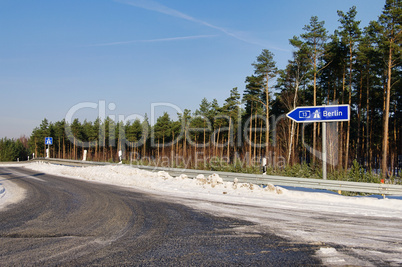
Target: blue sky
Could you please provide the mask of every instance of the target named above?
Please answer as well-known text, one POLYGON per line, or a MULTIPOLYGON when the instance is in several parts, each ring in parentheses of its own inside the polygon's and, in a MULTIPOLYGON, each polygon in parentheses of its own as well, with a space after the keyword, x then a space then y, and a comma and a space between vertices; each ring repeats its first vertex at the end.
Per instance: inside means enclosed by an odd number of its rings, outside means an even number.
POLYGON ((235 86, 243 93, 245 77, 254 73, 251 65, 263 49, 268 49, 274 54, 278 68, 284 68, 291 57, 292 48, 287 40, 301 34, 303 26, 308 24, 311 16, 317 15, 320 21, 324 19, 327 30, 331 33, 339 26, 337 10, 348 11, 351 6, 356 5, 361 26, 365 28, 370 20, 376 20, 381 13, 386 0, 286 0, 282 1, 266 0, 241 1, 237 0, 206 0, 202 1, 164 0, 72 0, 66 1, 44 0, 0 0, 0 90, 1 94, 0 117, 0 137, 17 138, 22 135, 29 136, 34 127, 38 126, 44 118, 54 122, 64 119, 69 114, 80 119, 94 120, 100 113, 126 119, 160 113, 165 110, 172 114, 185 109, 196 110, 204 97, 211 101, 215 97, 221 105, 235 86), (105 112, 101 113, 104 102, 105 112))

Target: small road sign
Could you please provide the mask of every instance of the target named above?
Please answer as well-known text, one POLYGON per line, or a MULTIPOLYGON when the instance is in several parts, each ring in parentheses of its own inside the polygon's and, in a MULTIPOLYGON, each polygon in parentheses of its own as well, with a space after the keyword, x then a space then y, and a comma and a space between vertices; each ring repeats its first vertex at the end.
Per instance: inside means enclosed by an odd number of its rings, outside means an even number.
POLYGON ((323 122, 346 121, 350 120, 350 105, 329 105, 327 106, 314 106, 298 107, 286 114, 287 117, 299 123, 312 122, 323 122))
POLYGON ((53 143, 53 138, 51 137, 45 137, 45 145, 52 145, 53 143))

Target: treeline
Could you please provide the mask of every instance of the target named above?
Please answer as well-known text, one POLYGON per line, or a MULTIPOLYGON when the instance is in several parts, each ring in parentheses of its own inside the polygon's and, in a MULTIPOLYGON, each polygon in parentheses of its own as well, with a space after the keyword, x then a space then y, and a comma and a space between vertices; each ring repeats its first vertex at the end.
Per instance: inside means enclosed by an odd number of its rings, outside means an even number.
MULTIPOLYGON (((119 121, 117 122, 108 117, 103 120, 98 119, 93 122, 87 121, 81 122, 75 118, 71 123, 64 120, 52 123, 45 118, 39 127, 34 129, 29 142, 30 148, 38 157, 45 156, 46 147, 44 141, 47 136, 53 137, 53 145, 49 146, 51 157, 81 159, 85 150, 87 150, 87 160, 114 161, 118 160, 118 152, 122 150, 124 159, 143 160, 151 161, 168 166, 182 166, 191 167, 204 165, 212 158, 230 162, 244 154, 243 143, 243 131, 239 130, 242 126, 241 122, 244 112, 241 108, 241 97, 237 88, 233 88, 223 106, 219 105, 215 98, 211 103, 204 97, 199 109, 193 113, 186 109, 178 115, 178 120, 172 120, 167 112, 156 119, 156 123, 152 127, 147 116, 142 122, 138 119, 125 122, 119 121)), ((264 147, 259 143, 260 151, 264 147)))
POLYGON ((27 159, 29 155, 28 143, 28 139, 24 137, 19 138, 15 140, 16 139, 12 139, 4 138, 0 139, 0 161, 15 161, 19 160, 23 161, 27 160, 27 159))
POLYGON ((173 121, 167 112, 155 120, 155 125, 150 125, 148 119, 122 122, 108 118, 92 122, 75 120, 70 122, 62 121, 50 124, 45 118, 40 126, 34 129, 29 141, 31 151, 42 157, 45 152, 44 137, 52 136, 55 142, 50 148, 52 157, 80 159, 86 149, 89 160, 118 161, 118 151, 123 151, 124 159, 153 161, 159 165, 195 167, 207 167, 218 162, 237 165, 241 167, 256 165, 262 157, 266 157, 269 165, 280 168, 284 166, 307 162, 312 165, 319 163, 318 153, 321 148, 322 133, 319 122, 310 125, 296 124, 284 115, 298 106, 315 106, 335 104, 350 104, 352 113, 350 122, 330 123, 328 132, 329 162, 333 169, 348 169, 354 160, 368 169, 382 169, 384 175, 387 170, 393 170, 398 164, 398 155, 402 155, 402 87, 401 40, 402 0, 387 0, 382 13, 376 21, 372 21, 364 29, 356 19, 357 12, 354 6, 346 13, 338 11, 340 26, 334 33, 328 34, 324 22, 314 15, 303 29, 304 33, 289 40, 295 50, 285 69, 277 70, 273 52, 264 49, 253 64, 254 72, 245 79, 245 89, 241 95, 237 88, 233 88, 222 105, 215 100, 203 99, 196 111, 185 110, 173 121))

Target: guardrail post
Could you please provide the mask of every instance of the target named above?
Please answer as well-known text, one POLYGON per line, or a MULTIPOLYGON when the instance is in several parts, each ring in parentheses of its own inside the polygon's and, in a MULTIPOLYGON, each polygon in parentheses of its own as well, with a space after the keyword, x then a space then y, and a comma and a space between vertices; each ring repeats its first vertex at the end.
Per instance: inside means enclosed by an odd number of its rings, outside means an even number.
POLYGON ((265 176, 267 169, 267 160, 264 156, 261 161, 262 167, 262 171, 265 176))
POLYGON ((118 154, 119 158, 119 163, 122 163, 122 154, 123 156, 122 150, 119 150, 118 154))
POLYGON ((87 157, 87 150, 84 150, 83 155, 83 161, 86 161, 87 157))

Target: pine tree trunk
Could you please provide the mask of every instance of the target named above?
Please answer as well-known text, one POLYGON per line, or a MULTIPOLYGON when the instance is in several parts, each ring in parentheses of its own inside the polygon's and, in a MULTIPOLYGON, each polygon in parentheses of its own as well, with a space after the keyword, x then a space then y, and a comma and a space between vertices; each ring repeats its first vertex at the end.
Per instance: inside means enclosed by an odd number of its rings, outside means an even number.
MULTIPOLYGON (((369 151, 369 157, 370 161, 369 162, 371 165, 372 166, 373 154, 372 139, 373 141, 373 131, 374 127, 373 126, 374 120, 370 120, 370 127, 369 144, 370 144, 369 151)), ((373 107, 371 110, 371 114, 375 114, 373 112, 373 107)))
POLYGON ((96 139, 95 144, 95 151, 94 160, 97 161, 98 159, 98 142, 96 139))
POLYGON ((187 150, 186 146, 187 140, 187 131, 185 126, 184 138, 183 145, 183 157, 186 158, 187 153, 186 149, 187 150))
POLYGON ((357 159, 360 164, 362 164, 362 160, 361 157, 362 153, 361 144, 361 120, 362 104, 362 100, 363 82, 363 74, 361 73, 360 83, 359 90, 358 109, 358 113, 357 118, 358 122, 357 131, 357 146, 356 150, 357 154, 356 157, 352 157, 354 158, 358 158, 357 159))
POLYGON ((74 136, 74 140, 73 153, 73 158, 75 161, 76 157, 76 139, 74 136))
POLYGON ((160 148, 159 145, 160 143, 158 138, 157 154, 157 160, 159 160, 159 155, 160 157, 159 152, 160 148))
POLYGON ((387 162, 388 150, 389 118, 390 101, 391 89, 391 82, 392 60, 392 42, 391 42, 389 50, 389 54, 387 68, 387 87, 386 94, 385 111, 384 115, 383 136, 382 158, 381 164, 382 162, 381 170, 382 168, 382 177, 386 177, 388 167, 387 162))
MULTIPOLYGON (((289 146, 288 157, 288 161, 287 159, 288 164, 290 164, 290 160, 292 153, 292 148, 294 136, 294 133, 295 123, 292 119, 291 128, 289 139, 289 146)), ((293 109, 297 108, 296 107, 297 99, 298 89, 299 85, 297 80, 296 82, 295 91, 295 93, 293 101, 293 109)))
POLYGON ((143 148, 143 153, 142 157, 146 157, 146 145, 147 141, 145 137, 145 135, 143 132, 143 141, 144 139, 143 148))
POLYGON ((230 149, 231 133, 231 117, 229 117, 229 123, 228 136, 228 140, 227 145, 228 143, 227 150, 227 163, 231 162, 230 161, 230 149))
POLYGON ((294 133, 295 123, 292 119, 291 124, 291 129, 289 133, 289 139, 288 152, 287 163, 290 164, 290 160, 292 153, 292 149, 293 139, 294 133))
MULTIPOLYGON (((349 100, 348 102, 351 107, 352 97, 352 62, 353 58, 352 51, 352 46, 351 44, 349 45, 350 49, 349 76, 349 100)), ((350 124, 351 126, 350 119, 347 123, 348 127, 347 130, 346 142, 345 157, 345 170, 349 169, 348 168, 349 160, 349 150, 350 132, 350 124)))
POLYGON ((165 137, 163 134, 162 142, 163 140, 162 147, 162 157, 166 156, 165 155, 165 137))
MULTIPOLYGON (((393 129, 394 135, 394 145, 392 146, 393 150, 392 168, 392 170, 395 170, 394 167, 395 166, 397 166, 397 160, 396 162, 397 154, 397 145, 398 145, 396 141, 397 135, 396 122, 396 118, 394 118, 394 131, 393 129), (394 164, 395 162, 395 165, 394 164)), ((397 108, 395 103, 394 109, 395 107, 395 113, 397 112, 397 108)))
POLYGON ((205 163, 206 157, 205 159, 206 155, 206 122, 204 118, 204 124, 203 139, 203 159, 205 163))
MULTIPOLYGON (((343 130, 344 122, 340 122, 340 135, 339 154, 339 169, 343 169, 343 155, 344 137, 343 130)), ((342 90, 342 94, 341 103, 344 103, 345 81, 346 81, 345 75, 346 77, 346 72, 345 67, 343 71, 342 90)))
POLYGON ((173 140, 172 139, 172 144, 170 148, 170 152, 171 158, 169 166, 172 167, 174 167, 173 163, 174 161, 174 149, 175 137, 174 132, 172 132, 173 140))
MULTIPOLYGON (((257 147, 257 132, 255 129, 254 134, 254 143, 253 141, 254 145, 253 158, 254 160, 256 159, 257 147)), ((257 119, 258 119, 257 112, 254 117, 254 126, 257 127, 257 122, 258 124, 257 119)))
MULTIPOLYGON (((314 75, 313 92, 313 105, 316 106, 317 104, 316 97, 317 99, 316 84, 316 63, 314 59, 314 75)), ((313 151, 315 152, 317 148, 316 143, 317 125, 314 121, 313 126, 313 151)), ((313 156, 313 166, 317 157, 313 156)))
POLYGON ((174 163, 174 142, 173 142, 170 148, 170 150, 171 154, 170 152, 171 157, 169 166, 173 168, 174 166, 175 168, 174 163))
POLYGON ((176 165, 178 165, 177 160, 177 159, 179 155, 179 140, 177 140, 175 153, 176 159, 176 165))
POLYGON ((369 95, 370 89, 369 91, 370 86, 369 79, 369 68, 367 71, 367 82, 366 87, 367 85, 366 92, 366 141, 366 153, 367 167, 370 166, 371 159, 369 150, 371 145, 370 142, 370 111, 369 106, 370 100, 369 95))
MULTIPOLYGON (((259 156, 261 159, 262 155, 262 135, 260 131, 259 136, 259 156)), ((264 121, 260 120, 260 128, 264 127, 263 126, 263 122, 264 121)))
POLYGON ((217 142, 216 145, 217 143, 215 150, 215 156, 220 154, 218 154, 219 142, 220 129, 220 125, 218 129, 217 141, 215 142, 217 142))
POLYGON ((270 129, 269 118, 269 92, 268 81, 269 79, 267 75, 266 80, 266 100, 266 131, 265 136, 266 140, 265 141, 266 152, 266 156, 268 159, 269 147, 269 133, 270 129))
MULTIPOLYGON (((222 162, 223 158, 224 150, 222 145, 220 152, 220 157, 221 161, 219 162, 222 162)), ((223 137, 222 144, 224 144, 226 140, 225 139, 223 136, 222 139, 223 137)))
POLYGON ((250 165, 251 163, 252 147, 252 131, 253 117, 252 108, 251 110, 251 115, 250 113, 251 119, 250 117, 249 132, 249 157, 248 161, 250 165))

